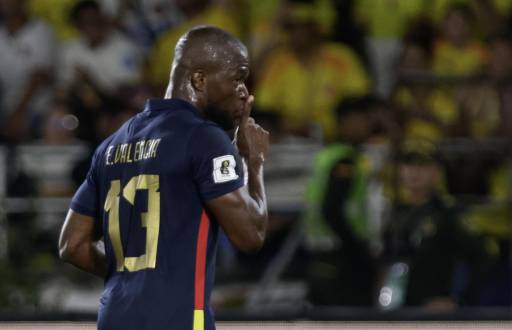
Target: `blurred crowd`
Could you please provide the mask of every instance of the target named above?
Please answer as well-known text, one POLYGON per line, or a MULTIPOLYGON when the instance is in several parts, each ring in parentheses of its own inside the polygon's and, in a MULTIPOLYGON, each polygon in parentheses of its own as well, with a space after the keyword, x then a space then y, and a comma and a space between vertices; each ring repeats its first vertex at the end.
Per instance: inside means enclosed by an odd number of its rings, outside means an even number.
MULTIPOLYGON (((306 189, 305 208, 297 220, 304 227, 304 242, 298 263, 299 277, 308 282, 307 300, 315 304, 377 306, 385 310, 405 306, 422 306, 443 311, 466 305, 512 306, 512 239, 511 177, 508 143, 512 135, 512 0, 73 0, 0 0, 0 142, 12 151, 21 145, 64 146, 82 144, 92 149, 132 115, 143 109, 146 98, 162 96, 167 85, 175 42, 187 29, 200 24, 216 25, 238 36, 248 46, 251 57, 250 91, 255 95, 254 118, 270 131, 274 145, 292 138, 314 140, 323 147, 313 161, 313 170, 306 189)), ((23 175, 9 176, 10 194, 33 195, 23 175)), ((87 157, 74 165, 73 180, 78 185, 85 175, 89 161, 87 157)), ((18 235, 24 231, 23 219, 15 218, 20 227, 18 235)))

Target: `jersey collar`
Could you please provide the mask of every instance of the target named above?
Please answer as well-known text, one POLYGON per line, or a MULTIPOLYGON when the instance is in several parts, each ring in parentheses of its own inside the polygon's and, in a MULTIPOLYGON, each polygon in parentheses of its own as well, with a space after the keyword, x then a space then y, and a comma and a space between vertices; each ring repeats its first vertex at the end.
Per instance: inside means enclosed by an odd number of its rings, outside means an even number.
POLYGON ((144 111, 174 110, 178 110, 183 109, 190 110, 199 115, 199 111, 190 103, 184 100, 176 98, 167 99, 157 98, 152 99, 148 99, 146 102, 144 111))

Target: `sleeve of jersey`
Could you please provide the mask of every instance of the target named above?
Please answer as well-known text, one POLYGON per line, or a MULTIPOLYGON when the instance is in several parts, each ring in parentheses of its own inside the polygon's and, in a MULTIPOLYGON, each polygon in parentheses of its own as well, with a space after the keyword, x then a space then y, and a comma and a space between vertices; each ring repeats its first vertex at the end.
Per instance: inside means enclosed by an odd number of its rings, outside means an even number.
POLYGON ((76 192, 71 201, 70 208, 74 211, 80 214, 92 217, 97 218, 100 214, 98 206, 98 189, 96 177, 95 172, 95 156, 92 161, 91 166, 84 181, 76 192))
POLYGON ((198 127, 192 136, 189 142, 189 150, 191 157, 194 181, 196 182, 203 200, 207 201, 231 192, 238 189, 244 185, 242 170, 242 164, 237 152, 229 139, 228 135, 221 129, 213 125, 206 124, 198 127))

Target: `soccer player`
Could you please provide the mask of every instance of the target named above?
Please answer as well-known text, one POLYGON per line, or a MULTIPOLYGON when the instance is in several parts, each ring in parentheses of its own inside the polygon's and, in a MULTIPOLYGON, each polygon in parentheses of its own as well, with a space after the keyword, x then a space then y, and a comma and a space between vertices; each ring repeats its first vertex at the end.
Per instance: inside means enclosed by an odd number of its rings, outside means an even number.
POLYGON ((258 250, 264 242, 267 222, 267 209, 263 181, 263 161, 268 148, 268 133, 249 117, 253 99, 244 85, 249 73, 248 50, 238 39, 215 27, 201 26, 188 31, 177 43, 168 88, 164 99, 149 100, 144 111, 127 121, 119 130, 101 144, 96 151, 87 178, 74 196, 62 230, 59 245, 61 258, 84 270, 105 278, 105 288, 100 300, 98 329, 152 329, 215 329, 214 319, 208 305, 213 283, 217 238, 220 226, 235 246, 244 251, 258 250), (235 148, 226 131, 238 128, 235 148), (247 163, 247 185, 242 172, 242 159, 247 163), (100 245, 100 235, 104 242, 104 252, 100 245))

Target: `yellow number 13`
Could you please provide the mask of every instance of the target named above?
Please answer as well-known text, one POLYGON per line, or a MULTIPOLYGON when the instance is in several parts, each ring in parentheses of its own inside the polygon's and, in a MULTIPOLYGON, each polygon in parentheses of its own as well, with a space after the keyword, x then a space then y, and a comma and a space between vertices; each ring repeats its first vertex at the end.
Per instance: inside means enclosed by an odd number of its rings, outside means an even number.
POLYGON ((146 228, 146 249, 145 254, 137 257, 124 257, 123 247, 121 242, 119 212, 119 204, 120 200, 121 184, 120 180, 115 180, 111 181, 110 188, 105 202, 104 209, 108 214, 108 232, 115 256, 116 260, 116 271, 122 271, 127 270, 131 272, 149 268, 155 268, 156 262, 160 220, 160 208, 159 175, 139 175, 131 178, 122 191, 122 196, 132 205, 134 205, 136 192, 138 190, 148 190, 148 199, 147 212, 141 213, 141 225, 146 228))

